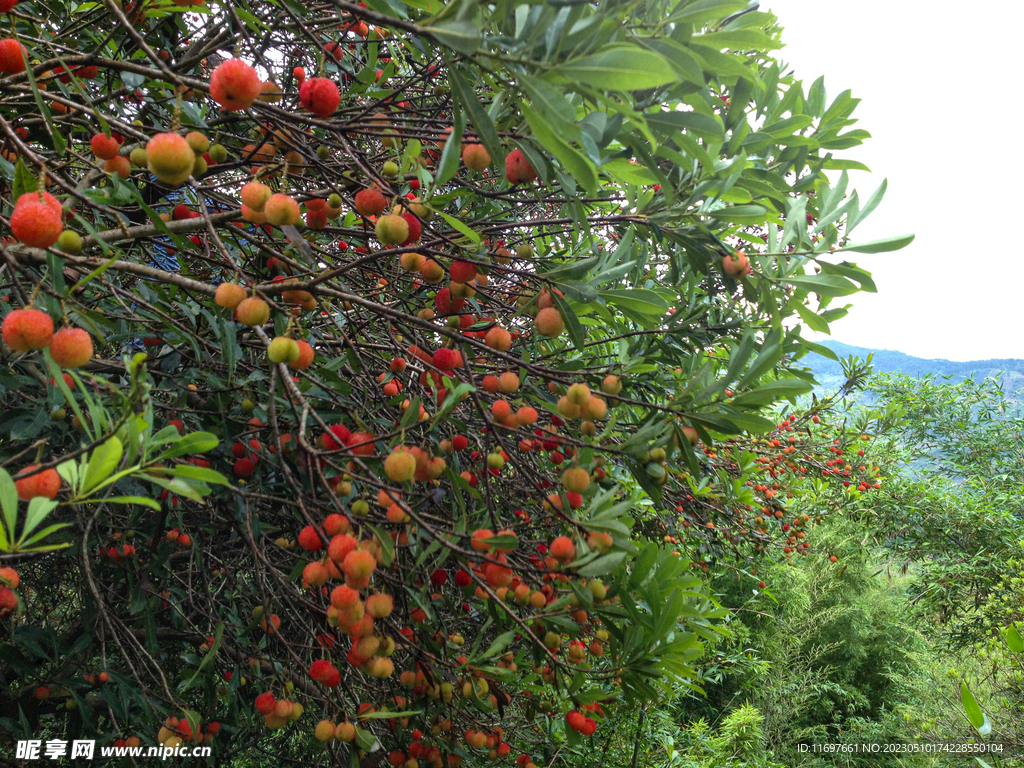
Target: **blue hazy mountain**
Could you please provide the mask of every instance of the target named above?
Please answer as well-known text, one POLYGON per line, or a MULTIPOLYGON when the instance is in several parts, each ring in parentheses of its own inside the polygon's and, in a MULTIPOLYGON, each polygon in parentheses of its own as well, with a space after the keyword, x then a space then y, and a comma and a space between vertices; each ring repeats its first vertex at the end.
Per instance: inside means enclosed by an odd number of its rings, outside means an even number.
MULTIPOLYGON (((872 362, 875 372, 901 373, 916 377, 932 374, 938 377, 949 376, 951 382, 956 383, 972 376, 977 380, 997 376, 1002 379, 1005 392, 1013 392, 1024 388, 1024 359, 995 359, 968 361, 953 361, 942 359, 922 359, 898 351, 874 349, 849 345, 829 340, 821 343, 831 349, 842 359, 854 356, 866 361, 868 355, 873 355, 872 362)), ((829 390, 837 387, 843 382, 842 367, 839 363, 812 352, 800 361, 811 368, 822 389, 829 390)))

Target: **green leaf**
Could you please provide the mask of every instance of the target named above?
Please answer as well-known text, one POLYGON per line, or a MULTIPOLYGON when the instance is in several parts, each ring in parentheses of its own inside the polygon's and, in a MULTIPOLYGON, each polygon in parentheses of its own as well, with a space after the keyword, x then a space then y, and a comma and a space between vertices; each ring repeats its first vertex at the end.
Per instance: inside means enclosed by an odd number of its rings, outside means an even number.
POLYGON ((410 404, 403 415, 400 423, 401 429, 408 429, 418 422, 421 400, 419 396, 415 396, 410 402, 410 404))
POLYGON ((467 19, 446 22, 426 27, 428 33, 442 44, 460 53, 473 54, 479 48, 481 40, 481 30, 473 21, 467 19))
POLYGON ((447 140, 438 164, 435 184, 438 188, 454 177, 458 173, 462 135, 465 127, 464 112, 456 107, 454 111, 453 129, 447 140))
POLYGON ((12 478, 4 469, 0 468, 0 509, 2 509, 4 528, 9 535, 8 542, 14 542, 16 535, 15 528, 17 516, 18 495, 16 486, 12 478))
POLYGON ((765 405, 781 399, 795 397, 809 392, 814 388, 810 382, 797 378, 786 378, 768 382, 753 390, 736 396, 731 400, 732 404, 738 406, 765 405))
POLYGON ((524 103, 519 107, 527 122, 533 135, 543 147, 556 157, 577 182, 583 185, 590 195, 596 195, 598 186, 598 179, 594 165, 580 152, 561 139, 546 121, 524 103))
MULTIPOLYGON (((497 161, 505 156, 503 145, 492 120, 481 104, 479 94, 469 84, 462 65, 455 65, 449 62, 447 70, 453 98, 468 116, 473 128, 481 142, 485 146, 493 161, 497 161)), ((478 237, 474 242, 479 242, 478 237)))
POLYGON ((17 201, 20 195, 37 190, 37 180, 26 167, 21 157, 19 157, 15 165, 12 192, 12 200, 17 201))
POLYGON ((827 322, 819 315, 814 312, 802 302, 798 301, 793 301, 796 311, 800 317, 811 329, 820 333, 830 334, 830 328, 827 322))
POLYGON ((649 186, 657 183, 657 179, 646 167, 623 158, 618 158, 602 164, 600 170, 621 181, 639 186, 649 186))
POLYGON ((1011 652, 1018 654, 1024 652, 1024 639, 1014 625, 1010 625, 1004 629, 1004 638, 1011 652))
POLYGON ((976 729, 981 728, 985 720, 983 713, 975 698, 968 688, 965 681, 961 683, 961 700, 969 720, 976 729))
POLYGON ((781 278, 781 280, 803 290, 816 293, 823 297, 835 297, 848 295, 859 292, 859 287, 844 277, 836 275, 794 275, 781 278))
POLYGON ((439 210, 437 212, 448 224, 475 243, 480 243, 481 239, 479 234, 475 232, 462 222, 446 213, 439 210))
POLYGON ((584 346, 584 336, 582 327, 575 313, 563 298, 553 293, 552 297, 555 305, 565 322, 566 329, 572 342, 576 348, 582 350, 584 346))
POLYGON ((676 75, 668 61, 657 53, 629 44, 616 44, 596 53, 565 62, 558 67, 557 74, 605 90, 633 91, 665 85, 676 81, 676 75))
POLYGON ((188 454, 201 454, 214 450, 219 444, 219 439, 213 434, 206 432, 195 432, 182 437, 157 458, 160 459, 169 459, 188 454))
POLYGON ((31 533, 59 504, 59 502, 38 496, 29 501, 27 513, 19 539, 19 543, 24 542, 31 533))
POLYGON ((618 552, 612 552, 599 557, 588 564, 578 569, 578 575, 586 577, 591 577, 605 575, 615 570, 623 561, 628 556, 626 552, 620 551, 618 552))
POLYGON ((661 296, 653 291, 642 289, 618 289, 601 291, 598 294, 607 302, 632 311, 647 315, 661 316, 667 312, 669 305, 661 296))
POLYGON ((734 12, 744 9, 748 6, 747 0, 698 0, 700 1, 686 4, 685 8, 671 16, 671 20, 675 22, 685 22, 697 26, 709 21, 722 19, 734 12))
POLYGON ((877 253, 895 251, 903 248, 910 244, 915 239, 915 235, 909 234, 890 238, 845 246, 837 251, 848 251, 864 253, 877 253))
POLYGON ((576 111, 563 94, 547 82, 523 74, 518 81, 529 98, 532 106, 544 117, 558 135, 571 142, 579 142, 582 134, 581 128, 576 122, 576 111))
POLYGON ((161 509, 161 505, 156 501, 147 497, 133 496, 118 496, 106 498, 85 500, 83 503, 99 503, 134 504, 143 505, 158 511, 161 509))
POLYGON ((511 643, 517 634, 515 630, 511 630, 500 635, 494 639, 486 651, 478 658, 483 659, 489 658, 501 654, 511 643))
POLYGON ((111 436, 92 451, 84 477, 81 490, 81 494, 87 494, 112 474, 120 462, 123 454, 123 446, 120 440, 115 436, 111 436))
POLYGON ((767 210, 764 206, 756 204, 729 206, 707 212, 710 216, 721 221, 747 225, 763 224, 767 214, 767 210))
POLYGON ((222 474, 212 469, 191 464, 178 464, 174 466, 174 476, 198 481, 206 483, 211 483, 219 485, 230 486, 230 481, 222 474))

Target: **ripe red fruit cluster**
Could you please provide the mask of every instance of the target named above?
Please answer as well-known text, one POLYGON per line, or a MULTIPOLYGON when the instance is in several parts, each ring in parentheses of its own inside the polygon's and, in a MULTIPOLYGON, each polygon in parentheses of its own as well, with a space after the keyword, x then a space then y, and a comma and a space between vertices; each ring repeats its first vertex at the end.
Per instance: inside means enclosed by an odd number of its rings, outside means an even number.
POLYGON ((584 735, 592 735, 596 730, 596 721, 586 716, 582 713, 576 710, 572 710, 566 714, 566 721, 569 727, 584 735))

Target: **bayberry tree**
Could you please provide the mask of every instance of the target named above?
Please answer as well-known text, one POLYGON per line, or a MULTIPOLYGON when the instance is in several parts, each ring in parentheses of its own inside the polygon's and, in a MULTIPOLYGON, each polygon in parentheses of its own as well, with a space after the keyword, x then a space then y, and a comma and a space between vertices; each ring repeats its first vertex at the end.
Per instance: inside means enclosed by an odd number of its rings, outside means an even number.
MULTIPOLYGON (((411 0, 199 4, 7 2, 10 36, 0 42, 0 124, 4 199, 2 416, 0 430, 4 625, 0 719, 11 733, 95 737, 103 744, 212 745, 219 759, 256 763, 279 755, 326 764, 456 765, 517 758, 520 766, 564 761, 601 738, 604 718, 657 698, 663 686, 693 686, 703 640, 719 632, 722 613, 665 525, 700 524, 699 554, 806 552, 784 518, 786 484, 806 473, 847 483, 808 429, 828 402, 781 424, 762 412, 812 388, 797 360, 819 346, 801 337, 804 326, 820 332, 846 311, 832 301, 875 286, 844 253, 895 250, 910 238, 855 244, 847 238, 881 199, 885 185, 864 200, 846 187, 856 161, 836 156, 868 137, 851 116, 857 101, 847 91, 829 101, 822 80, 807 88, 774 56, 782 33, 774 17, 741 0, 712 2, 443 4, 411 0)), ((875 478, 851 470, 859 493, 875 478)))

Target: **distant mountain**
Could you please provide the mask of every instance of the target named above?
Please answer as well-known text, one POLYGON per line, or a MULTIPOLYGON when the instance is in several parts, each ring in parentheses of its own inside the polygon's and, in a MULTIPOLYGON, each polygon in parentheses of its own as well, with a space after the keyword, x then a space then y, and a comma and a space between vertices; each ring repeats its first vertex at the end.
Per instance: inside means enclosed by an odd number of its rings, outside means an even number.
MULTIPOLYGON (((1004 390, 1011 393, 1024 388, 1024 359, 994 359, 962 362, 939 359, 922 359, 897 351, 873 349, 853 346, 830 340, 821 343, 831 349, 842 359, 852 356, 865 360, 869 354, 873 354, 872 364, 875 372, 901 373, 916 377, 920 377, 930 373, 940 377, 949 375, 954 383, 973 376, 977 381, 1000 374, 1004 390)), ((809 365, 824 390, 836 389, 843 381, 842 368, 839 363, 812 352, 799 362, 809 365)))

